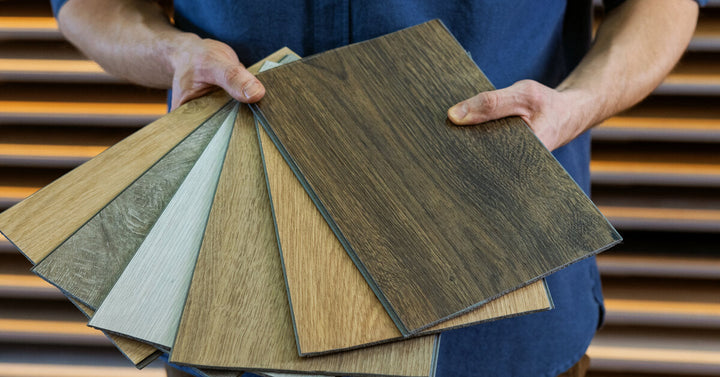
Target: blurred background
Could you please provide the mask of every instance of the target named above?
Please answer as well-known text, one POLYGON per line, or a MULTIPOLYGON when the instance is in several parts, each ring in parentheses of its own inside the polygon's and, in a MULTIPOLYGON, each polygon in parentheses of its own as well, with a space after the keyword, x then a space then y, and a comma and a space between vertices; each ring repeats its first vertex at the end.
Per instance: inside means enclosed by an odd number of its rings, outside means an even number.
MULTIPOLYGON (((720 0, 712 0, 701 12, 697 31, 682 61, 651 97, 632 109, 604 123, 593 131, 593 200, 623 235, 626 243, 597 257, 603 279, 607 310, 606 323, 590 347, 591 377, 672 376, 720 376, 720 0)), ((0 211, 7 208, 165 113, 165 91, 140 88, 113 78, 67 43, 58 31, 47 0, 0 0, 0 211)), ((30 263, 0 235, 0 377, 129 376, 165 376, 161 365, 155 363, 138 372, 101 333, 86 327, 86 319, 58 291, 30 273, 30 263)), ((595 17, 602 19, 602 8, 597 4, 595 17)))

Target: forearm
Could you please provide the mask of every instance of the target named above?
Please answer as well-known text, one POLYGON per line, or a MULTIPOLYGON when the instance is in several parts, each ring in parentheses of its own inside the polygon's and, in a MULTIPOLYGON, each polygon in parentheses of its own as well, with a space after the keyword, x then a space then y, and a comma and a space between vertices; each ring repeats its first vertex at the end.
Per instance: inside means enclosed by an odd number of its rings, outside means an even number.
POLYGON ((610 12, 599 28, 592 48, 576 69, 557 87, 558 91, 573 98, 576 106, 571 111, 574 118, 571 122, 576 127, 568 127, 567 140, 571 139, 607 118, 637 103, 649 94, 663 79, 677 62, 684 51, 694 31, 698 13, 698 5, 690 0, 628 0, 627 2, 610 12))
POLYGON ((61 9, 58 15, 59 28, 67 38, 89 57, 97 62, 107 71, 112 74, 142 85, 160 88, 171 88, 174 70, 170 57, 177 53, 179 47, 199 37, 192 34, 181 32, 172 26, 160 7, 151 1, 137 0, 116 1, 112 0, 70 0, 61 9))
POLYGON ((196 34, 181 32, 172 25, 158 4, 147 0, 69 0, 61 9, 58 15, 60 29, 69 40, 110 73, 141 85, 162 88, 172 88, 172 108, 220 87, 236 99, 243 102, 256 102, 264 95, 265 90, 261 83, 240 63, 236 54, 228 45, 218 41, 200 38, 196 34))

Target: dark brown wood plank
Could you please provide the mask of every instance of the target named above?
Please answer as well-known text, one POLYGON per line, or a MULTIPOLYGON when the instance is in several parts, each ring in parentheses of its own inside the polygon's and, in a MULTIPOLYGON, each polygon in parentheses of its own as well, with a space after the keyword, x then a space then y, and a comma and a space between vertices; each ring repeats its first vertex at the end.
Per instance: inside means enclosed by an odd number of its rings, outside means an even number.
POLYGON ((456 102, 493 87, 440 22, 434 21, 366 42, 340 48, 262 73, 257 76, 270 90, 257 106, 265 127, 404 336, 469 310, 614 244, 621 238, 520 119, 509 118, 474 127, 456 127, 448 122, 445 111, 456 102))

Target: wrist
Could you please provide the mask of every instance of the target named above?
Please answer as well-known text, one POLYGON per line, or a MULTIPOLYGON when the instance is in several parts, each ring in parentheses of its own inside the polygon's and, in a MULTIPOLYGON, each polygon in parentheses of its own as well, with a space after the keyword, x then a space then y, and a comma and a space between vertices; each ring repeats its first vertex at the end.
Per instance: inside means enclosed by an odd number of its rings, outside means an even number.
POLYGON ((187 32, 182 32, 177 30, 173 30, 165 33, 158 38, 160 45, 157 50, 162 59, 163 65, 163 69, 167 74, 168 84, 171 84, 176 72, 181 66, 186 65, 192 60, 193 52, 202 41, 200 37, 195 34, 187 32))
POLYGON ((562 109, 557 109, 565 114, 562 127, 565 131, 564 139, 568 142, 594 126, 603 120, 603 111, 604 105, 601 98, 597 96, 594 92, 590 90, 568 87, 563 87, 562 84, 556 89, 562 98, 562 109))

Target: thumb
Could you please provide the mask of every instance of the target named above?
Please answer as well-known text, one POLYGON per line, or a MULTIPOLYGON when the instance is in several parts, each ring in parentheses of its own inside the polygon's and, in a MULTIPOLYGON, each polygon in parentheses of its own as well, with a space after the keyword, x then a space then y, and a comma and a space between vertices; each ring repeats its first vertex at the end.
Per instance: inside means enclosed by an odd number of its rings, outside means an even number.
POLYGON ((448 110, 448 118, 457 125, 472 125, 509 116, 525 116, 529 114, 530 105, 524 89, 524 84, 520 82, 507 88, 479 93, 475 96, 459 103, 455 105, 448 110))
POLYGON ((241 64, 217 67, 212 71, 212 83, 222 88, 234 98, 243 103, 253 103, 258 101, 265 95, 265 89, 261 82, 241 64))

